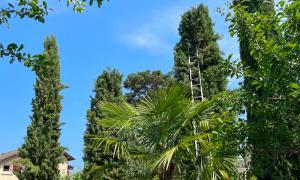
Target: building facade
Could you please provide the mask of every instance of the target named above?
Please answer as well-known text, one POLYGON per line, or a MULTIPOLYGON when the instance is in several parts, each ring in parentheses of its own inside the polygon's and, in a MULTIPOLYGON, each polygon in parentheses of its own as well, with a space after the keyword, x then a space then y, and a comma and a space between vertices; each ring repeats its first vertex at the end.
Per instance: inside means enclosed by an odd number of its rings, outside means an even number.
MULTIPOLYGON (((15 171, 19 171, 20 169, 20 167, 15 165, 13 162, 17 160, 19 157, 19 153, 16 149, 15 151, 12 151, 5 153, 0 154, 0 180, 18 180, 17 176, 12 173, 15 171)), ((63 155, 66 160, 58 165, 60 166, 58 167, 60 171, 61 177, 67 177, 71 176, 71 172, 73 168, 70 164, 69 166, 69 161, 75 160, 71 155, 66 152, 65 151, 63 155)))

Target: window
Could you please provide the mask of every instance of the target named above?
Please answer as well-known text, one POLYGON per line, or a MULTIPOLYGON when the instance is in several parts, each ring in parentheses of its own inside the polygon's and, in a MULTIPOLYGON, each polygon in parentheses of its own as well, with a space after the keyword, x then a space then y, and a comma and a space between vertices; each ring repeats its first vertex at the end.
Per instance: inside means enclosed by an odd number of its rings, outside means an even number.
POLYGON ((3 167, 3 171, 10 171, 10 166, 8 165, 4 165, 3 167))

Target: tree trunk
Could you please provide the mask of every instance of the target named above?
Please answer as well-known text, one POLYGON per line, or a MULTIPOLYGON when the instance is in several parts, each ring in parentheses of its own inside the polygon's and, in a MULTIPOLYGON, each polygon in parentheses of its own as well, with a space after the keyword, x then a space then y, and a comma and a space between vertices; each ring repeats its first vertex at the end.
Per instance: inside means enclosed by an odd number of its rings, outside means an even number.
POLYGON ((162 180, 172 180, 175 170, 175 168, 176 168, 174 163, 171 163, 169 167, 166 171, 161 172, 160 176, 159 174, 159 179, 162 180))

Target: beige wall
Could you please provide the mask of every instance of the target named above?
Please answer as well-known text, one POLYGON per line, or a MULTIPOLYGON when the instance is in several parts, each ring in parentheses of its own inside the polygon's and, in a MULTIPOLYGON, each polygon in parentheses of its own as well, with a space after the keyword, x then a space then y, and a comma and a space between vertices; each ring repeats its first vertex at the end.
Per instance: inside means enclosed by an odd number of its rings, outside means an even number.
MULTIPOLYGON (((0 180, 18 180, 18 179, 12 172, 12 166, 11 169, 9 172, 5 171, 3 171, 3 166, 6 165, 11 165, 13 160, 9 161, 4 163, 5 164, 0 164, 0 180)), ((61 176, 63 177, 67 176, 68 168, 68 163, 66 162, 59 164, 59 168, 61 176)))
POLYGON ((61 177, 64 177, 68 175, 68 163, 66 162, 59 164, 59 168, 61 177))
POLYGON ((11 161, 7 161, 9 162, 5 162, 4 164, 0 164, 0 180, 18 180, 18 179, 12 172, 12 166, 10 170, 11 171, 3 171, 3 166, 6 165, 11 165, 11 161))

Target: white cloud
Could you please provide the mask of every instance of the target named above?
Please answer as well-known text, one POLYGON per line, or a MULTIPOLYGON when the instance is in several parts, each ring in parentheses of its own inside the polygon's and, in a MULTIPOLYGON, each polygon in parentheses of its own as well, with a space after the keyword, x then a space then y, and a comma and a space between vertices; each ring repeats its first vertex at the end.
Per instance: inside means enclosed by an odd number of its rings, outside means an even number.
MULTIPOLYGON (((171 6, 161 7, 149 13, 144 13, 148 15, 139 18, 138 22, 132 22, 127 24, 127 25, 119 35, 119 39, 128 46, 133 48, 137 48, 151 53, 160 54, 164 54, 167 52, 168 56, 173 50, 173 48, 178 41, 179 40, 178 31, 177 31, 182 14, 194 5, 200 4, 196 1, 192 3, 175 3, 171 6)), ((205 1, 209 6, 210 14, 212 18, 215 23, 215 30, 224 37, 219 41, 220 49, 224 52, 226 57, 230 54, 234 54, 235 59, 239 57, 239 48, 236 37, 234 38, 230 37, 228 30, 228 23, 225 22, 225 17, 220 15, 217 11, 217 7, 225 6, 225 1, 215 2, 214 3, 205 1)))
POLYGON ((124 35, 124 38, 129 45, 132 45, 136 47, 148 50, 153 53, 160 52, 167 50, 170 48, 170 45, 165 42, 164 41, 159 35, 143 30, 145 31, 141 30, 140 31, 130 34, 124 35))
POLYGON ((166 7, 168 8, 158 10, 147 15, 147 17, 143 17, 142 21, 139 25, 135 26, 131 24, 126 33, 121 35, 122 42, 131 47, 138 48, 154 54, 163 54, 171 52, 175 44, 174 39, 178 38, 177 37, 177 29, 180 19, 182 13, 184 12, 185 8, 179 7, 166 7))

